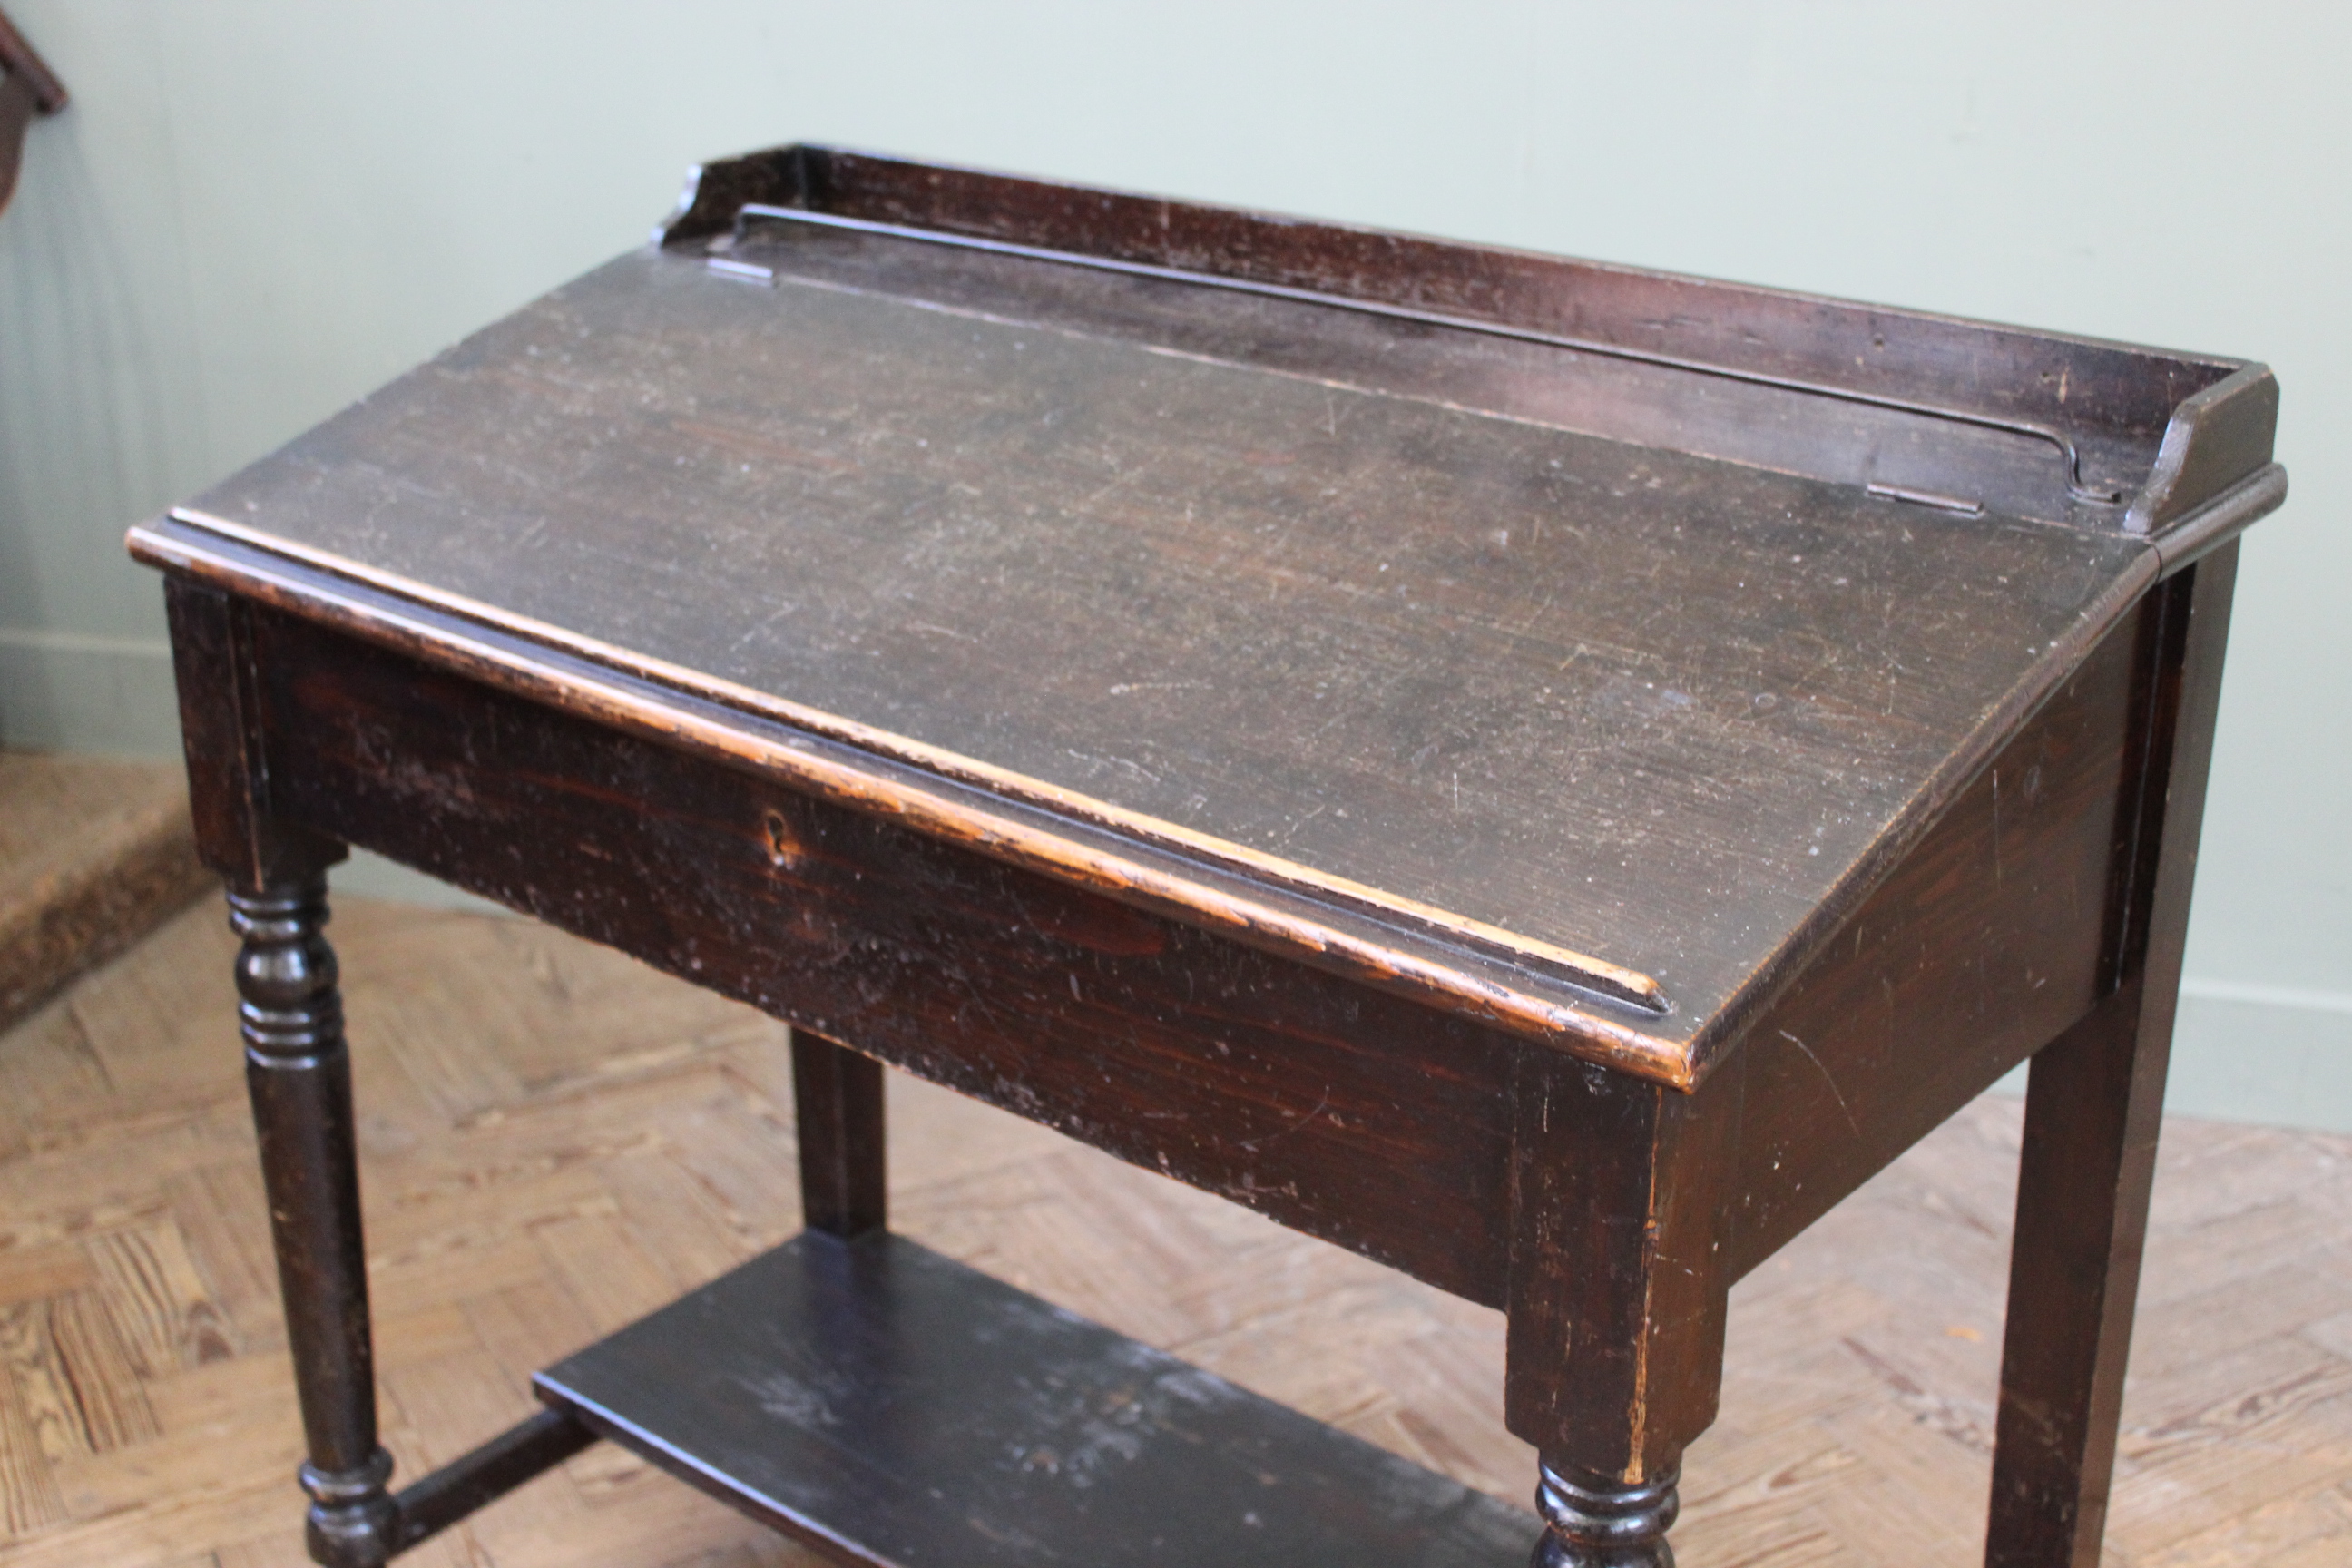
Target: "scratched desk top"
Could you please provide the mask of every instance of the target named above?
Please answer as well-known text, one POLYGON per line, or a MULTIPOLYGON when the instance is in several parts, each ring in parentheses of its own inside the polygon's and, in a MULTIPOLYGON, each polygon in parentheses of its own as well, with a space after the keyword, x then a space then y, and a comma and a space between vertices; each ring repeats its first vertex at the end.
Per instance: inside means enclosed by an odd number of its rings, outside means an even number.
MULTIPOLYGON (((716 240, 627 254, 469 339, 147 530, 144 552, 180 563, 220 538, 626 668, 1214 869, 1393 924, 1401 946, 1479 953, 1554 997, 1564 1034, 1643 1039, 1683 1053, 1822 932, 2157 576, 2158 548, 2084 503, 2055 448, 2020 433, 1275 290, 1240 291, 1144 267, 1121 269, 757 208, 716 240)), ((2087 431, 2080 462, 2128 469, 2132 449, 2087 431)))

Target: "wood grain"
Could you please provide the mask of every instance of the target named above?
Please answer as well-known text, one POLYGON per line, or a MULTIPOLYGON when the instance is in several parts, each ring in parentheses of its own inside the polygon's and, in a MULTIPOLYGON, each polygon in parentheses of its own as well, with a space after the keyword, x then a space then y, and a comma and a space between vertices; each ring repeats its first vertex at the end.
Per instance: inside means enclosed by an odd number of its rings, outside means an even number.
POLYGON ((2107 984, 2121 920, 2107 915, 2129 826, 2123 807, 2151 617, 2144 611, 2111 636, 1967 790, 1916 848, 1849 920, 1816 962, 1762 1013, 1740 1055, 1746 1077, 1738 1182, 1741 1212, 1733 1233, 1732 1277, 1745 1274, 1949 1114, 2084 1015, 2107 984))
POLYGON ((121 1326, 126 1346, 142 1375, 154 1378, 184 1365, 199 1365, 234 1354, 205 1282, 196 1269, 177 1226, 165 1217, 156 1221, 90 1237, 84 1248, 121 1326))
MULTIPOLYGON (((856 163, 797 153, 780 164, 801 205, 746 208, 701 258, 676 244, 622 258, 514 314, 131 538, 134 554, 165 569, 202 857, 230 881, 254 1098, 312 1465, 314 1555, 373 1563, 393 1515, 373 1407, 350 1099, 317 873, 355 842, 1483 1304, 1508 1301, 1507 1426, 1541 1446, 1547 1563, 1613 1542, 1663 1566, 1683 1449, 1716 1414, 1728 1284, 2025 1051, 2129 987, 2184 931, 2194 809, 2153 859, 2154 802, 2194 803, 2204 755, 2163 743, 2173 708, 2210 710, 2219 661, 2184 669, 2162 608, 2234 561, 2234 533, 2284 497, 2266 370, 1885 314, 1871 348, 1828 384, 1749 363, 1864 313, 1754 290, 1592 273, 1591 324, 1531 329, 1524 290, 1439 312, 1386 298, 1410 273, 1267 283, 1272 255, 1412 252, 1453 279, 1520 277, 1509 258, 1222 215, 1207 229, 1270 244, 1213 276, 810 210, 859 187, 856 163), (2093 478, 2076 428, 2000 411, 2034 357, 2081 371, 2100 463, 2163 430, 2153 468, 2093 478), (1686 302, 1739 342, 1719 361, 1609 338, 1627 295, 1686 302), (2042 500, 2019 500, 1995 434, 2063 458, 2042 500), (1592 412, 1637 405, 1649 376, 1655 427, 1579 428, 1592 412), (1965 483, 1927 494, 1900 472, 1927 446, 1965 483), (1881 385, 1898 362, 1951 392, 1940 404, 1881 385), (1918 443, 1856 432, 1900 415, 1918 443)), ((1995 1466, 2015 1498, 2021 1340, 2099 1338, 2098 1372, 2059 1422, 2097 1429, 2073 1465, 2084 1499, 2106 1483, 2145 1184, 2040 1183, 2066 1108, 2035 1095, 2017 1236, 2026 1281, 2053 1204, 2071 1220, 2115 1210, 2116 1310, 2025 1289, 2012 1305, 1995 1466)), ((575 1168, 545 1172, 524 1227, 602 1329, 674 1292, 701 1249, 631 1233, 575 1168)), ((847 1229, 882 1207, 878 1089, 870 1068, 853 1091, 802 1072, 812 1215, 847 1229)), ((478 1126, 515 1093, 502 1065, 449 1053, 432 1067, 456 1125, 478 1126)), ((1170 204, 1033 187, 1049 216, 1095 208, 1117 249, 1137 216, 1199 226, 1170 204)), ((1949 1414, 1907 1370, 1843 1338, 1899 1403, 1949 1414)), ((410 1304, 403 1343, 450 1342, 447 1299, 410 1304)), ((2151 1068, 2127 1142, 2146 1175, 2162 1080, 2151 1068)), ((2170 969, 2147 984, 2153 1039, 2168 1021, 2170 969)), ((488 1282, 459 1257, 444 1287, 488 1282)))
MULTIPOLYGON (((590 1341, 606 1259, 542 1240, 570 1216, 598 1218, 662 1280, 691 1284, 783 1239, 797 1225, 789 1053, 777 1025, 583 943, 526 924, 348 901, 337 911, 355 1056, 388 1436, 409 1478, 530 1412, 527 1374, 590 1341), (426 1043, 494 1058, 512 1086, 497 1103, 444 1101, 426 1043)), ((0 1062, 30 1055, 56 1081, 33 1105, 33 1143, 0 1160, 0 1274, 112 1302, 88 1241, 168 1224, 209 1297, 233 1355, 138 1374, 159 1434, 100 1454, 40 1452, 14 1377, 0 1378, 0 1562, 11 1568, 295 1568, 303 1562, 291 1468, 301 1447, 239 1077, 223 921, 213 909, 191 911, 0 1038, 0 1062), (78 1011, 106 1052, 165 1057, 144 1090, 115 1089, 34 1047, 78 1011)), ((1979 1557, 2021 1107, 1990 1097, 1928 1138, 1734 1288, 1720 1417, 1685 1453, 1675 1548, 1684 1568, 1973 1567, 1979 1557)), ((1523 1508, 1533 1487, 1533 1453, 1502 1430, 1503 1319, 927 1085, 891 1078, 894 1223, 924 1243, 1523 1508)), ((2162 1135, 2139 1326, 2112 1505, 2107 1561, 2123 1568, 2335 1568, 2352 1539, 2352 1139, 2172 1121, 2162 1135)), ((498 1504, 412 1559, 436 1568, 801 1568, 814 1561, 666 1477, 600 1447, 498 1504)))
POLYGON ((486 331, 133 539, 157 563, 237 542, 305 569, 311 599, 361 581, 597 662, 1205 861, 1395 916, 1409 950, 1484 942, 1524 963, 1615 975, 1672 1013, 1633 1023, 1702 1058, 1741 1023, 1734 1004, 1770 992, 2155 578, 2158 554, 2113 528, 1946 512, 1873 497, 1862 486, 1576 432, 1482 389, 1585 375, 1575 353, 1504 364, 1450 328, 1364 321, 1304 300, 1200 307, 1181 280, 1123 278, 1087 291, 1051 262, 956 255, 902 237, 780 228, 745 239, 778 287, 744 289, 672 252, 626 256, 486 331), (1412 380, 1402 363, 1434 355, 1483 391, 1412 380), (1284 360, 1302 342, 1336 361, 1284 360))
POLYGON ((1046 1560, 1127 1568, 1211 1562, 1234 1568, 1516 1568, 1539 1527, 1531 1516, 905 1239, 877 1229, 854 1237, 811 1229, 537 1375, 539 1397, 763 1523, 857 1564, 946 1563, 1015 1568, 1046 1560))
POLYGON ((267 729, 275 802, 294 819, 369 846, 924 1077, 1003 1106, 1481 1301, 1503 1300, 1509 1042, 1495 1031, 1124 905, 880 818, 856 813, 638 737, 516 700, 291 618, 257 612, 251 631, 266 653, 254 703, 267 729), (515 852, 537 835, 562 847, 547 857, 515 852))
POLYGON ((2018 413, 2155 438, 2177 401, 2228 374, 2229 361, 2166 354, 1892 309, 1601 263, 1207 205, 1149 195, 1086 187, 804 143, 698 167, 665 240, 673 246, 726 231, 743 202, 772 203, 1402 304, 1656 349, 1697 359, 1949 400, 1980 399, 2018 413), (2063 367, 2083 372, 2081 385, 2061 381, 2063 367))

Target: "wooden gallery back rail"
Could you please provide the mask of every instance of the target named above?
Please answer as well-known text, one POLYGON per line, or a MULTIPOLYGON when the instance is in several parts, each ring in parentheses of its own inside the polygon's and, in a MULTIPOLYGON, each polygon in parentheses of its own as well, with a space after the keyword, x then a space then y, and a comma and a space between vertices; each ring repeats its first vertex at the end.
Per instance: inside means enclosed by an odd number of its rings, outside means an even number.
POLYGON ((845 1562, 1490 1565, 1666 1563, 1681 1452, 1715 1415, 1728 1287, 2009 1068, 2032 1058, 1987 1561, 2087 1568, 2097 1557, 2240 529, 2281 502, 2273 382, 2261 366, 801 146, 705 167, 655 244, 548 295, 131 538, 166 580, 199 838, 229 887, 248 1065, 309 1448, 310 1546, 322 1563, 378 1563, 603 1436, 845 1562), (543 1414, 395 1493, 375 1426, 357 1167, 323 879, 358 843, 792 1022, 805 1234, 539 1375, 543 1414), (1538 1521, 889 1235, 880 1064, 947 1084, 1508 1314, 1507 1423, 1542 1451, 1538 1521))

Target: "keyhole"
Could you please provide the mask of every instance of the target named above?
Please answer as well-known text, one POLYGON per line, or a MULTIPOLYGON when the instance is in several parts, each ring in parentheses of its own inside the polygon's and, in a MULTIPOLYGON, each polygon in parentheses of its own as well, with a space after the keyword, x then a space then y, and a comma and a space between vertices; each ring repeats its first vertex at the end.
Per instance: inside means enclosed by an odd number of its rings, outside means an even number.
POLYGON ((796 868, 804 858, 805 852, 781 812, 772 807, 762 813, 761 826, 769 857, 772 865, 784 868, 796 868))

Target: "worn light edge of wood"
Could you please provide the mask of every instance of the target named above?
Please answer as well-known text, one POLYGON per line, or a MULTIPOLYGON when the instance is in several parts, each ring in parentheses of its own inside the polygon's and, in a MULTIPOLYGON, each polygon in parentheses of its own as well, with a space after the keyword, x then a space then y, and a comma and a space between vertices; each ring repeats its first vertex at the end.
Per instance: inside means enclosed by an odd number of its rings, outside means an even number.
POLYGON ((1207 855, 1318 895, 1333 896, 1567 970, 1594 987, 1645 1011, 1663 1015, 1672 1009, 1657 980, 1635 970, 1253 848, 932 744, 572 631, 334 554, 231 522, 194 508, 172 508, 172 519, 501 630, 671 687, 995 792, 1184 851, 1207 855))
POLYGON ((1249 931, 1286 951, 1341 960, 1349 973, 1381 976, 1578 1056, 1687 1091, 1695 1089, 1769 1003, 1896 865, 2012 732, 2054 693, 2162 574, 2164 562, 2154 543, 2141 542, 2131 561, 1888 817, 1886 827, 1821 900, 1684 1038, 1657 1036, 1532 992, 1490 981, 1427 953, 1410 953, 1243 895, 874 773, 837 767, 801 751, 647 701, 637 694, 362 604, 317 580, 321 573, 703 700, 1132 840, 1143 849, 1228 861, 1212 869, 1277 884, 1273 890, 1337 899, 1401 921, 1393 934, 1465 942, 1496 957, 1558 967, 1624 1013, 1672 1014, 1662 989, 1647 975, 1401 898, 1285 862, 936 748, 586 637, 182 506, 130 531, 125 542, 134 559, 264 597, 280 607, 353 629, 378 628, 412 653, 437 650, 464 674, 507 673, 533 699, 754 765, 856 808, 887 816, 943 838, 1225 931, 1249 931), (277 576, 160 530, 173 525, 283 562, 296 575, 277 576), (1640 984, 1650 1008, 1603 990, 1619 975, 1640 984))
MULTIPOLYGON (((281 573, 161 530, 171 525, 203 531, 177 514, 129 531, 132 557, 403 651, 564 711, 757 770, 803 790, 950 843, 1351 975, 1544 1042, 1581 1058, 1685 1091, 1696 1088, 1692 1042, 1658 1037, 1590 1011, 1577 1000, 1488 978, 1447 959, 1435 933, 1390 924, 1383 934, 1412 942, 1375 942, 1314 910, 1307 890, 1278 882, 1250 889, 1243 868, 1157 866, 1152 859, 1183 853, 1075 814, 1074 831, 1056 832, 967 797, 982 787, 887 755, 862 767, 629 689, 625 680, 666 687, 659 677, 614 667, 612 680, 596 678, 601 662, 559 647, 546 661, 402 614, 399 595, 356 579, 350 593, 318 579, 320 569, 258 545, 246 547, 284 564, 281 573), (1087 828, 1112 838, 1108 845, 1080 837, 1087 828), (936 778, 935 788, 898 770, 936 778), (1222 887, 1209 879, 1220 873, 1238 886, 1222 887)), ((689 689, 678 694, 763 724, 798 731, 809 744, 865 750, 689 689)), ((1507 946, 1491 955, 1497 964, 1542 956, 1506 932, 1507 946)), ((1053 808, 1000 795, 1005 806, 1044 812, 1053 808)), ((420 609, 455 615, 439 603, 418 601, 420 609)), ((1621 1014, 1641 1010, 1619 1001, 1621 1014)))
MULTIPOLYGON (((1226 878, 1248 901, 1252 893, 1322 902, 1328 913, 1383 927, 1367 951, 1393 955, 1397 937, 1421 951, 1449 948, 1472 969, 1486 969, 1460 990, 1445 985, 1437 992, 1478 1016, 1545 1037, 1562 1031, 1528 1019, 1497 1020, 1481 998, 1516 992, 1518 980, 1538 991, 1566 989, 1571 1016, 1591 1001, 1619 1019, 1676 1017, 1675 1027, 1631 1033, 1682 1059, 1682 1070, 1665 1079, 1694 1088, 1913 848, 1958 795, 1996 756, 2010 733, 2063 686, 2094 647, 2120 623, 2150 584, 2277 504, 2282 473, 2274 464, 2230 484, 2193 513, 2195 539, 2119 535, 2136 550, 2116 562, 2111 582, 2078 608, 2074 621, 1954 735, 1952 746, 1881 817, 1877 834, 1819 894, 1812 907, 1780 921, 1749 950, 1745 963, 1673 1006, 1656 979, 1625 965, 1262 852, 1073 790, 752 688, 591 638, 234 522, 197 508, 176 509, 173 520, 262 552, 310 563, 311 569, 412 600, 436 615, 489 626, 526 643, 560 649, 655 689, 635 694, 660 709, 663 692, 674 691, 767 721, 793 726, 871 755, 993 795, 1007 804, 1060 817, 1071 835, 1094 830, 1122 837, 1145 852, 1175 858, 1175 882, 1189 887, 1226 878)), ((882 157, 885 164, 1010 183, 1024 190, 1148 202, 1160 212, 1226 216, 1271 232, 1303 224, 1319 231, 1436 247, 1439 250, 1554 263, 1711 291, 1724 289, 2011 337, 2028 329, 1608 264, 1215 206, 882 157)), ((2266 369, 2251 362, 2153 350, 2131 344, 2042 332, 2033 337, 2228 373, 2190 396, 2193 402, 2266 369)), ((690 176, 673 220, 656 230, 651 248, 660 252, 700 205, 700 179, 690 176)), ((1262 946, 1303 956, 1338 952, 1345 943, 1283 944, 1280 923, 1251 922, 1262 946)), ((1198 921, 1206 910, 1197 901, 1161 902, 1128 887, 1112 896, 1198 921)), ((694 174, 766 162, 785 154, 844 152, 795 144, 697 168, 694 174)), ((927 221, 907 226, 907 237, 971 234, 1003 240, 1003 233, 927 221)), ((451 635, 446 621, 420 629, 425 640, 395 644, 432 660, 431 637, 451 635)), ((2182 436, 2181 405, 2173 405, 2164 431, 2168 443, 2182 436)), ((962 310, 933 301, 908 300, 958 315, 995 320, 992 312, 962 310)), ((1080 244, 1071 258, 1128 252, 1080 244)), ((1034 817, 1025 824, 1032 837, 1056 839, 1053 826, 1040 837, 1034 817)), ((1055 331, 1055 323, 1024 319, 1020 324, 1055 331)), ((1360 975, 1386 985, 1392 973, 1360 975)), ((2056 522, 2064 531, 2112 533, 2056 522)), ((1496 416, 1492 409, 1461 408, 1460 412, 1496 416)), ((737 192, 739 201, 758 199, 758 192, 737 192)), ((1570 1023, 1570 1036, 1590 1033, 1570 1023)), ((985 852, 1017 859, 999 847, 985 852)))

